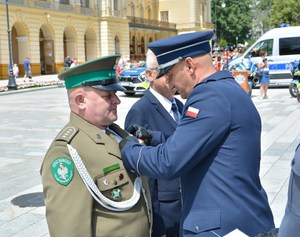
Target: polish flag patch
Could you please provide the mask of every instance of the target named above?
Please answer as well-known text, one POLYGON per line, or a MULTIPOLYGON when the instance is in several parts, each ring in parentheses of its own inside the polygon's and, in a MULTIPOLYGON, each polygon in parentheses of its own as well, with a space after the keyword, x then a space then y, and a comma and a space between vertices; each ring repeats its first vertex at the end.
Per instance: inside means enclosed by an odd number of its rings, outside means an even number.
POLYGON ((199 109, 195 108, 190 106, 191 107, 188 107, 186 114, 186 116, 193 117, 191 118, 196 118, 197 117, 199 113, 199 109))

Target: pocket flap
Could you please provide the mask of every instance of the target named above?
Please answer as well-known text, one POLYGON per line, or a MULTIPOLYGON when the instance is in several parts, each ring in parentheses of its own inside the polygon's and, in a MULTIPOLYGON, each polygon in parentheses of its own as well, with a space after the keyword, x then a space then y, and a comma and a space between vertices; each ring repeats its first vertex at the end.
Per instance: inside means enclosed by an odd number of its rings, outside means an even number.
POLYGON ((128 174, 127 173, 125 169, 120 169, 120 170, 113 172, 111 172, 103 176, 97 177, 97 181, 96 179, 97 185, 100 191, 105 191, 113 189, 122 185, 128 182, 129 180, 128 174))
POLYGON ((188 215, 184 221, 183 225, 183 229, 194 233, 200 233, 206 231, 220 228, 220 216, 221 214, 220 209, 207 209, 203 210, 197 210, 193 211, 188 215))

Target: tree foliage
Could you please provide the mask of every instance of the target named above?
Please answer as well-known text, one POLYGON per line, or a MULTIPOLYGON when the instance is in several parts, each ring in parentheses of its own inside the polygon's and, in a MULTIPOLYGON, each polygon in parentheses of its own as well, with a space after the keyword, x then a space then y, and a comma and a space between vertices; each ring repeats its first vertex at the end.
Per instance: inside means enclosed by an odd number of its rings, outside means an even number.
POLYGON ((255 38, 251 38, 251 33, 256 30, 258 24, 262 33, 263 33, 274 27, 278 27, 280 23, 284 22, 290 24, 291 26, 300 24, 297 19, 300 13, 300 0, 223 0, 211 0, 211 4, 212 20, 214 24, 217 23, 216 32, 218 43, 226 42, 230 45, 236 45, 236 43, 243 43, 247 41, 255 40, 255 38), (226 3, 226 7, 222 8, 222 3, 226 3))
MULTIPOLYGON (((217 35, 218 39, 225 39, 229 45, 235 45, 240 42, 243 43, 247 40, 247 36, 249 35, 249 31, 251 28, 251 14, 249 5, 253 0, 246 0, 242 1, 238 0, 212 0, 212 13, 216 9, 214 8, 216 3, 217 27, 217 35), (222 2, 226 3, 226 7, 222 8, 222 2)), ((213 14, 213 19, 215 23, 215 14, 213 14)))
POLYGON ((297 20, 298 15, 299 17, 300 11, 300 1, 298 0, 273 0, 273 2, 270 14, 271 18, 271 22, 273 27, 278 27, 279 24, 284 22, 292 26, 299 25, 300 25, 299 21, 298 23, 297 20))

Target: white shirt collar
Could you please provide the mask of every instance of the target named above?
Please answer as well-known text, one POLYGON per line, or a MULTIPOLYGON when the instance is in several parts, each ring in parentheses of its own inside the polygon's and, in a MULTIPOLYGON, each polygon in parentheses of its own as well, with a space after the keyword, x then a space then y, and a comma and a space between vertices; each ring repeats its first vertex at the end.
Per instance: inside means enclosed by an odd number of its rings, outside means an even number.
POLYGON ((176 104, 175 98, 174 97, 172 102, 170 101, 166 98, 160 94, 151 87, 150 86, 149 90, 157 99, 167 112, 173 117, 173 111, 171 110, 172 106, 172 103, 175 103, 176 104))

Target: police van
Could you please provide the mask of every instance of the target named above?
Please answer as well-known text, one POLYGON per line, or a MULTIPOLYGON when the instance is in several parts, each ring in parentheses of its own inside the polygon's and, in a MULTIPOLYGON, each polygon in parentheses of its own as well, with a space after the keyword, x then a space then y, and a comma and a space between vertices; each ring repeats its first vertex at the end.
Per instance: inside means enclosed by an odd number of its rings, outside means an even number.
POLYGON ((270 72, 270 85, 287 85, 291 82, 292 78, 291 69, 291 62, 296 60, 300 60, 300 26, 293 26, 289 27, 275 28, 267 32, 263 35, 250 47, 246 51, 242 56, 235 59, 229 62, 229 66, 232 65, 236 65, 243 62, 242 61, 250 58, 251 62, 256 64, 261 60, 260 51, 263 50, 267 51, 267 56, 270 72))

